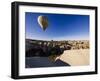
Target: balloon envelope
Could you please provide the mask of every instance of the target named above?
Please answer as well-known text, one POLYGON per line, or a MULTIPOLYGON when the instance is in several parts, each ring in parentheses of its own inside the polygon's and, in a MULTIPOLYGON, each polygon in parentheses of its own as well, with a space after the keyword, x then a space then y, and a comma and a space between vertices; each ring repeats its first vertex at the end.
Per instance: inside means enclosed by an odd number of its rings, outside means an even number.
POLYGON ((48 24, 48 20, 46 16, 40 16, 42 15, 38 16, 38 22, 41 28, 45 31, 46 27, 47 29, 48 24))

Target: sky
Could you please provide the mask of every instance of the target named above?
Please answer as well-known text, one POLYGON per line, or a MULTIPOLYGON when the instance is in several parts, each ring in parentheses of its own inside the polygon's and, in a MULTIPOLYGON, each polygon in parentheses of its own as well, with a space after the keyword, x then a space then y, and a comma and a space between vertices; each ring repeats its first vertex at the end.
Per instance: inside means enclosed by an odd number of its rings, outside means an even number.
POLYGON ((25 15, 25 25, 26 39, 30 39, 45 40, 88 40, 89 38, 89 15, 80 15, 76 14, 78 15, 72 14, 59 14, 43 13, 38 13, 30 12, 26 12, 25 15), (43 30, 40 26, 38 22, 38 17, 41 15, 46 16, 48 20, 48 26, 46 30, 44 32, 43 30))

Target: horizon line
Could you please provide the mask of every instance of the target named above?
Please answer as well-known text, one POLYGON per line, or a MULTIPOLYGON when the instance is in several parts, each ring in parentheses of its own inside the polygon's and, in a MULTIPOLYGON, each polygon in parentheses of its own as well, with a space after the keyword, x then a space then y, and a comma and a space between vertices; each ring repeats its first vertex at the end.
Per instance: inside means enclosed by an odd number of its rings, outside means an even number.
POLYGON ((73 41, 76 40, 74 41, 78 40, 76 41, 85 40, 90 40, 88 39, 73 39, 61 40, 54 40, 52 39, 50 40, 46 39, 48 40, 39 39, 35 39, 25 38, 27 41, 27 39, 30 40, 38 40, 49 41, 53 41, 51 40, 55 41, 71 41, 69 40, 73 41))

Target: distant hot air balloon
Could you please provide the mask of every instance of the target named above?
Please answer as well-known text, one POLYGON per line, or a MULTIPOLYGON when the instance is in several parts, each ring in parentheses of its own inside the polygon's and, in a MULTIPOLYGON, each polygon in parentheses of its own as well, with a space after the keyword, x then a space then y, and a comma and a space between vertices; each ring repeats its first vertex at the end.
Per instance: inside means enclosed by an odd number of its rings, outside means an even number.
POLYGON ((46 27, 47 29, 48 24, 48 20, 46 16, 44 16, 40 15, 39 17, 38 15, 38 22, 41 28, 45 31, 46 27))

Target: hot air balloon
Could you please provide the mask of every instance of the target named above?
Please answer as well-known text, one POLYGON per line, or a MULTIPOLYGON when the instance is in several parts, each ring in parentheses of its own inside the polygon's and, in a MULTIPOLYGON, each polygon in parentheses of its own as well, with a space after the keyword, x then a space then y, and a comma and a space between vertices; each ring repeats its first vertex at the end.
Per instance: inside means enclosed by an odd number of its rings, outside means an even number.
POLYGON ((38 22, 41 28, 45 31, 46 27, 47 29, 48 24, 48 20, 46 16, 44 16, 40 15, 39 17, 38 15, 38 22))

